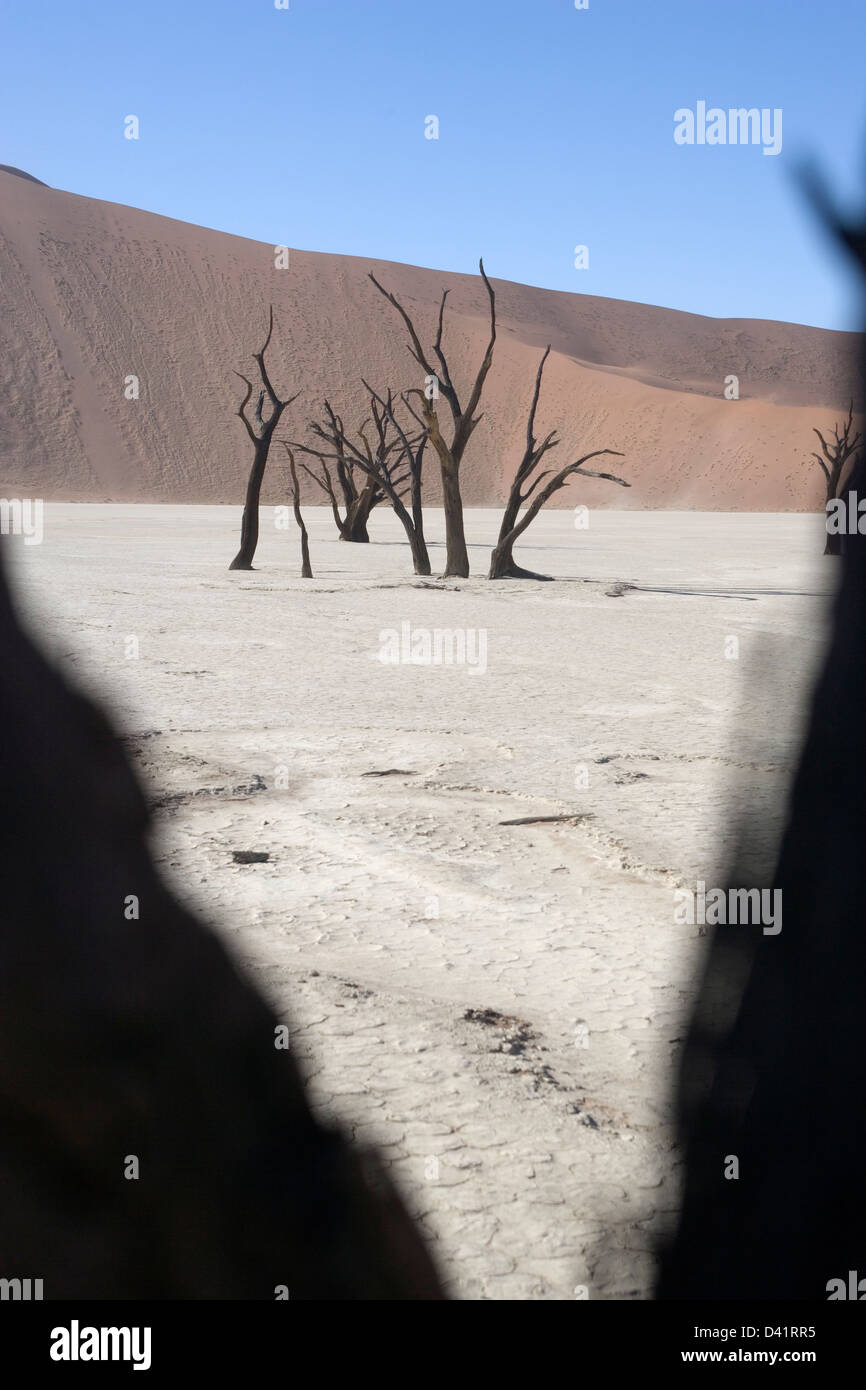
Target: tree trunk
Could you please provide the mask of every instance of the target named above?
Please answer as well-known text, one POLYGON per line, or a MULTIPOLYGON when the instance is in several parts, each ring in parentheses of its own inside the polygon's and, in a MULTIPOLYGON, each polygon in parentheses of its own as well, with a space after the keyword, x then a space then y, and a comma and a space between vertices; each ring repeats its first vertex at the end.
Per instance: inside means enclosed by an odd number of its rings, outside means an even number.
POLYGON ((367 524, 372 507, 372 494, 368 495, 366 487, 356 500, 350 506, 342 529, 340 539, 346 541, 360 543, 369 543, 367 524))
POLYGON ((431 575, 431 568, 423 526, 423 511, 420 488, 420 482, 417 475, 412 478, 411 495, 412 517, 414 535, 409 537, 412 550, 414 567, 417 574, 431 575))
POLYGON ((256 445, 253 463, 248 482, 242 519, 240 549, 230 565, 230 570, 251 570, 259 535, 259 511, 261 490, 271 441, 272 431, 268 431, 256 445))
POLYGON ((511 572, 514 567, 513 556, 513 541, 508 542, 500 536, 500 540, 492 551, 488 579, 497 579, 511 577, 511 572))
POLYGON ((374 499, 377 489, 376 479, 368 478, 363 488, 346 508, 346 517, 341 536, 342 540, 359 543, 369 543, 369 535, 367 529, 367 523, 374 506, 374 499))
MULTIPOLYGON (((825 546, 824 555, 842 555, 842 537, 839 533, 833 534, 827 531, 827 537, 825 546)), ((836 498, 838 485, 838 481, 835 477, 827 484, 826 503, 828 504, 836 498)), ((828 518, 825 504, 825 527, 828 518)))
POLYGON ((497 544, 497 548, 502 545, 513 529, 517 521, 521 505, 520 500, 510 496, 504 511, 497 544))
POLYGON ((462 498, 460 493, 459 474, 456 467, 447 467, 443 465, 441 470, 446 533, 446 564, 444 573, 445 577, 454 577, 467 578, 470 572, 468 552, 465 539, 462 498))
POLYGON ((294 516, 301 535, 302 573, 302 578, 313 578, 310 559, 309 542, 307 530, 302 516, 300 502, 300 490, 297 473, 294 453, 289 445, 283 440, 289 464, 292 488, 291 490, 294 516))
POLYGON ((495 579, 513 577, 522 577, 523 572, 517 576, 512 572, 517 569, 513 560, 513 548, 516 538, 510 534, 515 526, 520 508, 520 501, 514 498, 513 491, 504 510, 497 543, 492 553, 488 579, 495 579))
POLYGON ((409 537, 413 561, 414 571, 417 575, 428 576, 432 573, 430 560, 423 534, 419 535, 416 530, 409 537))
POLYGON ((394 511, 403 526, 410 545, 415 573, 422 576, 429 576, 431 572, 431 565, 423 531, 409 514, 400 498, 395 494, 391 498, 394 511))
POLYGON ((527 579, 547 581, 552 577, 526 570, 516 565, 513 559, 513 547, 517 537, 507 537, 500 541, 492 552, 488 579, 527 579))
POLYGON ((347 539, 344 533, 345 529, 345 524, 343 520, 340 516, 338 507, 335 501, 331 498, 331 507, 332 513, 338 532, 339 540, 347 539))
POLYGON ((293 480, 294 484, 293 497, 293 509, 296 522, 299 528, 301 537, 302 571, 301 578, 314 578, 311 566, 308 532, 301 513, 297 480, 293 465, 293 480))

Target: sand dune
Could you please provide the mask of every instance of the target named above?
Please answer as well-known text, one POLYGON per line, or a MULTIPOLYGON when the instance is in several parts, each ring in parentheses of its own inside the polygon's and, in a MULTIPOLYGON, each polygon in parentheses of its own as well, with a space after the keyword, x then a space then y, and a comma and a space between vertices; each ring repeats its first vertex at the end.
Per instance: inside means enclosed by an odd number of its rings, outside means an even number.
MULTIPOLYGON (((457 384, 468 382, 486 342, 486 302, 480 278, 346 256, 292 250, 289 268, 276 270, 273 246, 49 188, 21 171, 0 167, 0 493, 38 495, 54 500, 239 502, 249 463, 248 441, 234 413, 239 398, 234 370, 248 371, 272 301, 278 321, 270 360, 277 390, 301 395, 285 418, 284 437, 304 438, 307 421, 325 395, 350 419, 362 419, 361 374, 382 387, 421 386, 399 322, 366 278, 370 269, 403 299, 425 337, 431 331, 442 287, 451 289, 446 342, 457 384), (124 383, 131 374, 140 378, 140 399, 125 400, 124 383)), ((552 344, 538 426, 560 430, 562 464, 593 447, 618 449, 631 493, 583 480, 561 494, 562 505, 773 511, 815 509, 822 503, 821 473, 810 457, 813 425, 828 426, 854 393, 857 335, 776 322, 712 319, 661 308, 498 281, 490 263, 498 298, 500 335, 481 422, 464 463, 466 504, 488 505, 501 500, 522 447, 526 410, 541 347, 552 344), (739 377, 741 400, 724 400, 725 377, 739 377)), ((263 500, 282 501, 287 475, 276 455, 263 500)), ((432 458, 428 470, 428 500, 440 497, 432 458)))

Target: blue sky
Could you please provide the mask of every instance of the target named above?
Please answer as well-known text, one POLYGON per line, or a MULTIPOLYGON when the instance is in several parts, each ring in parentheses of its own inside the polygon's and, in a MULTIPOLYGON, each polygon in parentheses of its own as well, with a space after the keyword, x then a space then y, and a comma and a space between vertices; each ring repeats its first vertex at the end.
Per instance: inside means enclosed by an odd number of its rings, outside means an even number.
POLYGON ((584 11, 563 0, 292 0, 287 11, 266 0, 4 0, 0 25, 5 78, 0 86, 0 162, 19 166, 54 186, 278 244, 471 271, 482 253, 493 276, 554 288, 654 303, 711 315, 774 318, 840 328, 859 327, 860 310, 846 266, 806 210, 792 175, 801 157, 816 157, 848 204, 856 201, 866 167, 866 94, 860 76, 866 40, 866 2, 854 0, 592 0, 584 11), (752 146, 677 146, 673 112, 703 100, 710 106, 783 109, 783 149, 775 158, 752 146), (140 118, 140 140, 124 139, 123 120, 132 113, 140 118), (589 247, 589 269, 574 268, 574 247, 589 247), (439 117, 439 140, 425 140, 425 117, 439 117))

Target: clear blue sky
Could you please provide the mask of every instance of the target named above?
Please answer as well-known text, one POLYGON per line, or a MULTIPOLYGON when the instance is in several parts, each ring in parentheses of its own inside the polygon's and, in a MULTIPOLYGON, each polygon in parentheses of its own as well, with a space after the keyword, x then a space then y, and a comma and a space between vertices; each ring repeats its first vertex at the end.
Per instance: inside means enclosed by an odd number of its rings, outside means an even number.
POLYGON ((19 166, 54 186, 278 244, 471 271, 483 253, 489 274, 532 284, 665 305, 713 315, 785 319, 830 327, 860 326, 851 279, 803 206, 791 174, 800 156, 815 155, 850 203, 866 175, 866 0, 591 0, 586 12, 566 0, 291 0, 288 12, 275 9, 273 0, 4 0, 0 22, 0 162, 19 166), (718 107, 782 108, 784 145, 778 158, 752 146, 680 147, 673 142, 674 112, 703 100, 718 107), (140 140, 123 138, 123 118, 140 117, 140 140), (589 270, 574 269, 576 244, 589 245, 589 270), (439 141, 423 138, 427 115, 440 118, 439 141))

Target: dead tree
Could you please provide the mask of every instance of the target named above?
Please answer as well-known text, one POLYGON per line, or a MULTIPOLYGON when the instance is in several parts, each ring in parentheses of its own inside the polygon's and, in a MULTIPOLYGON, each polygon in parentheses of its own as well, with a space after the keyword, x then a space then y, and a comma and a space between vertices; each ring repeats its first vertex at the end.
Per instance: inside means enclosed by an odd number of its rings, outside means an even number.
POLYGON ((401 398, 406 408, 421 427, 419 434, 409 436, 394 409, 393 394, 389 388, 384 399, 364 381, 370 400, 371 418, 379 439, 375 462, 391 504, 406 533, 412 554, 415 573, 424 576, 431 575, 431 567, 424 533, 422 495, 421 491, 423 458, 429 436, 423 421, 412 407, 405 392, 401 398), (391 479, 390 470, 379 462, 388 460, 388 424, 392 428, 401 449, 401 461, 407 466, 411 512, 411 516, 403 502, 403 495, 391 479))
POLYGON ((340 540, 349 542, 369 543, 367 524, 372 511, 386 496, 377 479, 366 475, 361 487, 356 476, 356 459, 345 444, 346 434, 342 419, 324 402, 324 422, 310 422, 310 429, 327 444, 328 448, 324 450, 294 442, 294 447, 318 460, 320 473, 302 462, 300 466, 328 497, 340 540), (340 514, 341 503, 328 462, 333 461, 345 516, 340 514))
POLYGON ((486 379, 492 364, 496 335, 495 294, 480 260, 479 267, 489 297, 491 329, 487 348, 465 408, 461 404, 442 345, 445 306, 449 290, 443 290, 433 351, 438 366, 433 366, 431 356, 423 347, 410 316, 394 295, 387 291, 371 272, 369 277, 375 286, 400 314, 410 334, 409 351, 427 375, 427 386, 424 392, 419 392, 424 426, 437 454, 440 464, 446 532, 446 556, 445 577, 469 577, 469 561, 465 538, 460 480, 460 468, 470 437, 482 417, 476 415, 486 379), (442 432, 435 404, 439 394, 444 395, 452 417, 452 429, 448 440, 442 432))
POLYGON ((248 481, 242 519, 240 549, 230 565, 230 570, 250 570, 258 543, 260 494, 272 439, 283 412, 298 396, 285 400, 278 397, 269 378, 264 359, 272 336, 274 317, 271 305, 268 331, 263 347, 253 355, 261 376, 262 388, 259 392, 252 424, 246 414, 246 407, 253 392, 253 385, 242 373, 235 373, 246 385, 246 393, 237 411, 254 446, 254 457, 248 481), (266 420, 262 415, 266 399, 271 412, 266 420))
MULTIPOLYGON (((862 436, 859 432, 854 435, 854 408, 852 400, 847 418, 841 426, 833 425, 833 441, 828 442, 818 429, 813 429, 821 444, 821 454, 815 452, 811 455, 818 462, 825 476, 826 486, 825 507, 840 496, 840 485, 843 472, 852 458, 851 472, 856 466, 862 442, 862 436)), ((824 554, 839 555, 842 549, 842 534, 838 532, 832 533, 828 531, 824 554)))
POLYGON ((294 516, 301 535, 302 573, 302 578, 313 578, 310 559, 308 532, 301 513, 299 489, 294 453, 288 444, 283 440, 283 446, 286 450, 288 456, 291 479, 291 488, 294 516))
POLYGON ((317 473, 305 463, 300 465, 328 497, 341 542, 369 543, 367 524, 372 511, 384 498, 384 493, 369 480, 359 489, 354 475, 354 464, 343 453, 327 454, 315 449, 305 450, 319 462, 321 472, 317 473), (336 462, 337 481, 341 492, 345 515, 340 514, 340 503, 328 463, 329 458, 336 462))
MULTIPOLYGON (((357 442, 346 432, 342 419, 328 402, 324 402, 324 419, 310 422, 309 431, 320 441, 315 447, 295 441, 292 446, 319 459, 323 470, 323 477, 329 479, 328 461, 332 460, 347 471, 358 469, 391 504, 406 532, 412 553, 415 573, 429 576, 431 569, 423 529, 420 488, 423 456, 427 435, 423 428, 420 437, 410 437, 403 428, 395 414, 391 391, 384 399, 364 383, 370 398, 370 415, 357 429, 357 442), (412 515, 407 509, 403 500, 408 488, 411 494, 412 515), (376 438, 368 437, 371 428, 376 438)), ((307 468, 313 478, 317 475, 307 468)))
POLYGON ((516 541, 525 531, 551 496, 562 487, 570 477, 577 474, 611 481, 625 487, 631 485, 617 475, 586 469, 583 465, 591 459, 604 455, 623 457, 618 452, 606 449, 587 454, 557 472, 552 469, 536 472, 545 455, 561 443, 554 430, 539 443, 534 435, 535 420, 541 389, 544 367, 550 352, 549 344, 539 364, 527 426, 525 451, 512 483, 503 516, 497 543, 491 554, 488 579, 517 578, 542 579, 549 578, 523 569, 516 565, 513 558, 513 548, 516 541), (545 478, 550 479, 526 508, 530 498, 545 478))
MULTIPOLYGON (((317 473, 310 467, 302 462, 300 466, 328 497, 340 540, 349 540, 346 530, 347 519, 340 515, 338 499, 336 493, 332 476, 325 457, 318 452, 310 450, 312 456, 318 459, 322 473, 317 473)), ((295 444, 299 449, 301 444, 295 444)))

